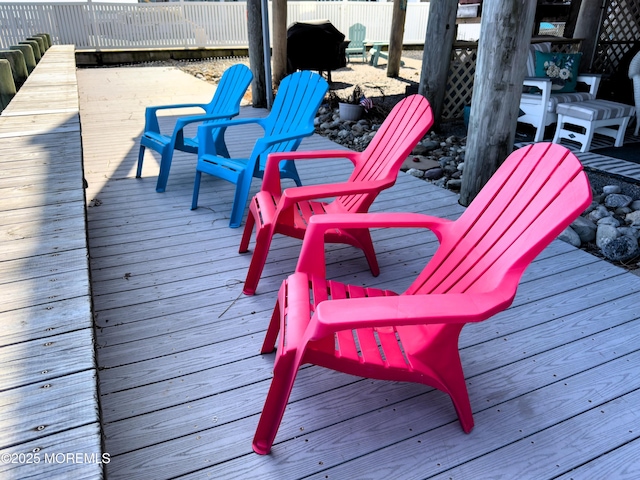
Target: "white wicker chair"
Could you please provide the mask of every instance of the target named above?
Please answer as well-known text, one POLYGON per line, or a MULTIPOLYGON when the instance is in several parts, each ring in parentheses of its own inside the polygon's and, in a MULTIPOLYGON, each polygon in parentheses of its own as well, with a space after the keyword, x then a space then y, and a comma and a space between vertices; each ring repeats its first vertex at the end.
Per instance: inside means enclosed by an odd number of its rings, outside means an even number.
POLYGON ((636 125, 634 135, 638 136, 640 128, 640 120, 639 116, 640 112, 640 52, 638 52, 633 58, 630 63, 628 77, 633 80, 634 92, 634 96, 636 108, 636 125))
POLYGON ((600 75, 594 74, 582 74, 577 77, 578 82, 586 84, 589 88, 589 92, 552 93, 551 79, 547 78, 535 77, 535 51, 546 52, 551 52, 551 43, 545 42, 530 45, 527 61, 527 75, 523 83, 525 87, 535 87, 539 89, 540 93, 523 93, 520 102, 520 108, 522 115, 518 118, 518 122, 531 125, 535 128, 534 142, 540 142, 544 139, 545 127, 557 122, 556 106, 560 103, 576 102, 595 99, 601 79, 600 75))

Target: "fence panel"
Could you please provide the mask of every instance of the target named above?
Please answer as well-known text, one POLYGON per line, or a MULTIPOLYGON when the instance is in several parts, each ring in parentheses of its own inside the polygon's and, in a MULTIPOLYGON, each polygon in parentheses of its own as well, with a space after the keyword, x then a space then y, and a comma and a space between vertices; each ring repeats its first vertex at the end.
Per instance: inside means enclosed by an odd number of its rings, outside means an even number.
POLYGON ((51 16, 53 10, 52 5, 42 4, 25 4, 0 4, 0 47, 5 48, 16 43, 34 34, 41 32, 50 32, 53 28, 51 16))
POLYGON ((191 29, 190 33, 194 42, 193 46, 246 46, 248 42, 247 17, 246 6, 245 2, 190 2, 184 4, 185 17, 191 29))
MULTIPOLYGON (((367 30, 365 42, 388 42, 390 35, 393 3, 389 2, 291 2, 287 2, 288 9, 287 13, 289 22, 304 21, 323 19, 328 19, 339 30, 348 36, 349 27, 356 23, 364 24, 367 30)), ((425 36, 428 15, 429 3, 410 3, 407 7, 407 15, 405 25, 404 43, 411 44, 423 44, 425 36)))
MULTIPOLYGON (((74 44, 77 49, 206 47, 225 46, 247 46, 248 38, 245 2, 128 3, 60 3, 56 4, 36 3, 0 3, 0 48, 5 48, 35 33, 48 31, 56 44, 74 44)), ((392 2, 318 2, 298 1, 288 3, 288 22, 328 19, 347 36, 349 27, 355 23, 363 23, 367 29, 367 42, 387 42, 391 33, 392 2)), ((425 37, 429 3, 410 3, 407 7, 407 19, 405 23, 405 43, 422 43, 425 37)))
POLYGON ((393 3, 389 2, 380 3, 358 2, 348 2, 339 29, 347 35, 350 26, 356 23, 360 23, 366 26, 366 35, 365 39, 367 43, 376 42, 389 42, 392 15, 393 3))

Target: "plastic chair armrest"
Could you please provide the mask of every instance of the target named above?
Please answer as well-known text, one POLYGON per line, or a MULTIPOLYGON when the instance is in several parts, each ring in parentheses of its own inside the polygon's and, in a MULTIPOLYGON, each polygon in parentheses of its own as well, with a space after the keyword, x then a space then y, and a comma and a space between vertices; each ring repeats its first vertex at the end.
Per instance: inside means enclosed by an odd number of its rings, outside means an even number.
POLYGON ((324 234, 327 230, 335 228, 348 229, 389 228, 428 228, 434 232, 440 242, 446 234, 447 229, 455 223, 451 220, 414 213, 346 213, 344 214, 331 214, 312 216, 306 231, 299 260, 295 271, 308 273, 325 277, 324 234))
POLYGON ((362 153, 346 150, 303 151, 289 152, 277 152, 269 154, 265 167, 261 190, 269 192, 275 195, 279 195, 282 191, 281 186, 279 168, 279 163, 284 160, 308 160, 312 159, 317 160, 335 158, 346 158, 355 164, 362 153))
POLYGON ((535 87, 541 90, 541 104, 545 106, 545 109, 550 97, 552 84, 550 78, 532 77, 526 77, 523 82, 523 87, 535 87))
MULTIPOLYGON (((175 125, 174 132, 183 129, 187 125, 192 123, 208 121, 220 119, 227 119, 231 117, 235 116, 239 113, 226 113, 216 114, 198 115, 182 117, 177 120, 175 125)), ((215 125, 218 127, 218 124, 215 125)))
POLYGON ((156 133, 160 133, 160 130, 157 116, 157 112, 160 110, 170 109, 191 108, 200 108, 206 111, 206 104, 176 104, 174 105, 170 105, 152 106, 146 107, 145 112, 145 127, 144 131, 151 131, 156 133))
POLYGON ((416 213, 392 212, 386 213, 358 213, 330 214, 319 216, 315 216, 310 219, 309 231, 323 232, 332 228, 427 228, 435 232, 439 239, 443 237, 439 233, 443 233, 446 228, 454 223, 452 220, 416 213))
POLYGON ((342 150, 325 150, 307 151, 285 152, 275 152, 270 154, 267 163, 267 169, 270 162, 277 163, 283 160, 302 160, 313 159, 346 158, 355 163, 356 159, 361 156, 361 152, 357 152, 347 149, 342 150))
POLYGON ((262 151, 273 145, 283 142, 301 138, 313 134, 313 129, 308 130, 304 130, 293 133, 280 134, 271 136, 267 136, 260 138, 256 141, 256 150, 262 151))
POLYGON ((546 78, 538 77, 526 77, 523 81, 523 86, 528 87, 535 87, 539 89, 544 92, 548 91, 550 92, 552 84, 550 79, 545 77, 546 78))
POLYGON ((337 331, 350 329, 406 325, 479 322, 486 319, 508 307, 514 299, 515 292, 495 291, 484 293, 439 294, 406 295, 332 300, 321 302, 316 308, 315 315, 310 324, 309 340, 317 340, 337 331))
POLYGON ((214 124, 199 125, 198 130, 198 135, 200 135, 201 130, 203 135, 210 135, 213 129, 222 128, 222 127, 227 128, 235 126, 256 123, 263 127, 264 119, 260 118, 245 118, 241 119, 237 119, 217 122, 214 124))
POLYGON ((152 106, 146 107, 146 111, 157 112, 158 110, 171 109, 176 109, 189 108, 198 107, 206 111, 207 104, 173 104, 175 105, 170 105, 152 106))
POLYGON ((377 181, 357 182, 347 182, 328 184, 295 187, 284 189, 277 209, 282 210, 300 201, 323 198, 327 198, 353 194, 363 194, 373 192, 377 192, 392 185, 394 181, 382 180, 377 181))
POLYGON ((523 81, 523 85, 528 86, 539 86, 541 89, 546 86, 550 86, 551 85, 551 81, 549 78, 545 77, 525 77, 523 81))

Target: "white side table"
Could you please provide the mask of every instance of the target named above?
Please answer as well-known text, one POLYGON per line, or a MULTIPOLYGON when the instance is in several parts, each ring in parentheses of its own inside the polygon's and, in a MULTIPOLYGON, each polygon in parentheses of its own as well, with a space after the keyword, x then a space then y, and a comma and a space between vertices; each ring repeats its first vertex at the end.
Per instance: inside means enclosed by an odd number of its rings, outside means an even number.
POLYGON ((626 129, 629 121, 635 110, 633 106, 605 100, 596 99, 578 102, 558 104, 556 111, 558 118, 555 134, 552 143, 559 143, 562 138, 571 140, 581 144, 580 152, 589 151, 594 133, 614 138, 616 147, 622 146, 626 129), (566 125, 571 125, 584 128, 584 133, 580 133, 579 128, 567 129, 566 125))

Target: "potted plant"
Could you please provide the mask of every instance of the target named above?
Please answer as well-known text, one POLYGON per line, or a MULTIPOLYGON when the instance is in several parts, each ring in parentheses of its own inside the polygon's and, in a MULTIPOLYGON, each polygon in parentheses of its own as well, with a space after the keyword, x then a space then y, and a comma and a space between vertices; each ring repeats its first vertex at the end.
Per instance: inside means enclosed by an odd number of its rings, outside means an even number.
POLYGON ((339 100, 339 113, 341 120, 348 121, 356 121, 361 118, 365 109, 361 102, 366 100, 359 85, 356 85, 352 93, 345 99, 339 100))

